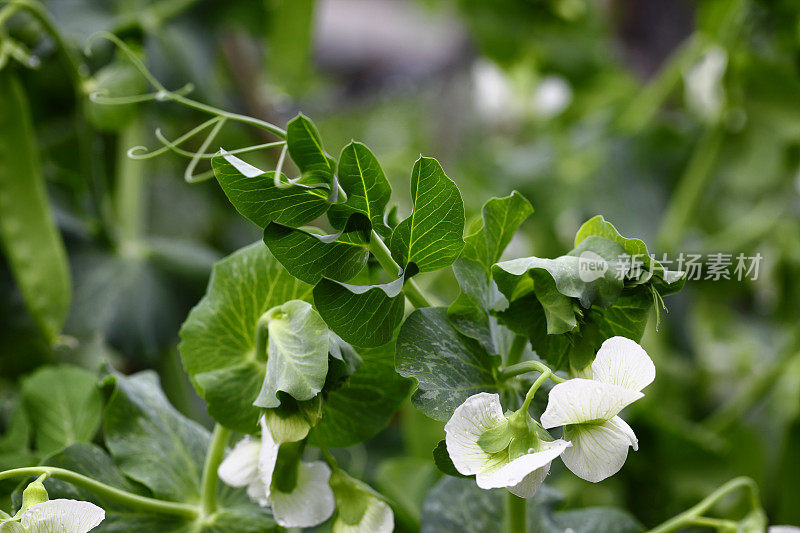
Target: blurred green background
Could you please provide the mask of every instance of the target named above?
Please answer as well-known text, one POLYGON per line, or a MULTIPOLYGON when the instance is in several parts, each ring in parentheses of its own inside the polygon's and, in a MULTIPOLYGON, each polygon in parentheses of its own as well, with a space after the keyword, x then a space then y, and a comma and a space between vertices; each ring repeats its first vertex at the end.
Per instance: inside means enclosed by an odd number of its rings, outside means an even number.
MULTIPOLYGON (((670 312, 649 326, 643 344, 657 364, 658 379, 628 418, 641 442, 619 475, 595 485, 555 472, 549 481, 566 494, 568 506, 607 504, 625 507, 649 527, 688 507, 732 476, 750 475, 758 482, 771 523, 800 524, 800 217, 800 10, 794 0, 240 0, 51 0, 45 3, 61 33, 79 55, 90 34, 107 29, 125 40, 169 89, 193 83, 192 98, 282 125, 300 110, 314 119, 332 155, 353 138, 373 148, 394 188, 400 212, 408 213, 407 179, 419 153, 437 158, 462 191, 468 216, 475 216, 486 199, 520 190, 537 210, 512 243, 508 255, 557 256, 572 248, 572 236, 583 221, 600 213, 625 235, 643 238, 656 253, 725 253, 763 256, 757 280, 694 280, 666 302, 670 312)), ((28 315, 5 260, 0 257, 0 464, 10 468, 37 457, 9 445, 19 382, 43 363, 70 362, 93 369, 106 357, 123 371, 156 368, 174 405, 197 420, 209 420, 182 371, 176 348, 178 327, 204 291, 213 261, 260 237, 258 229, 236 214, 213 179, 193 185, 182 180, 188 160, 173 154, 136 162, 124 156, 136 144, 157 148, 156 128, 173 140, 206 118, 174 104, 151 102, 115 108, 88 102, 87 92, 102 86, 113 97, 149 92, 146 82, 107 42, 97 42, 86 62, 92 78, 76 92, 55 41, 30 17, 19 16, 5 26, 41 62, 37 69, 19 69, 32 109, 50 199, 69 254, 74 296, 63 339, 51 350, 28 315)), ((374 442, 348 450, 348 465, 403 506, 397 520, 408 531, 418 527, 422 499, 438 476, 430 460, 442 428, 407 406, 374 442)), ((228 124, 210 149, 232 149, 269 141, 255 131, 228 124)), ((420 278, 441 304, 458 294, 451 273, 420 278)), ((265 151, 246 158, 266 169, 279 154, 265 151)), ((197 151, 199 139, 184 146, 197 151)))

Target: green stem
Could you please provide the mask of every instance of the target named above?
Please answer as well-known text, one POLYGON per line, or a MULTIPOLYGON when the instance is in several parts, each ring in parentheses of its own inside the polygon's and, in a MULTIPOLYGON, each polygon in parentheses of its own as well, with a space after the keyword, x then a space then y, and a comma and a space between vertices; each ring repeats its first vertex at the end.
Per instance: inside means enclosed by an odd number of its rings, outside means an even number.
POLYGON ((544 382, 548 379, 552 377, 552 372, 548 369, 543 372, 534 382, 527 393, 524 401, 522 406, 519 411, 521 413, 526 414, 534 397, 536 392, 544 382))
POLYGON ((554 374, 552 370, 546 365, 538 361, 527 361, 504 367, 500 371, 500 380, 506 380, 513 377, 531 372, 549 372, 552 374, 548 377, 557 383, 563 382, 566 380, 554 374))
MULTIPOLYGON (((369 249, 387 273, 393 276, 397 276, 401 269, 399 265, 393 259, 390 251, 379 235, 373 230, 370 237, 369 249)), ((424 293, 411 278, 405 282, 403 289, 404 294, 409 301, 417 308, 432 307, 433 305, 424 293)))
MULTIPOLYGON (((189 99, 177 91, 170 91, 151 74, 140 57, 135 53, 118 37, 112 33, 101 31, 93 35, 87 44, 87 49, 94 38, 101 37, 115 44, 127 57, 134 66, 157 91, 156 100, 161 101, 172 101, 193 109, 219 117, 251 125, 270 132, 282 139, 286 139, 286 131, 271 123, 252 117, 227 111, 189 99)), ((16 0, 21 2, 26 0, 16 0)))
POLYGON ((738 523, 732 520, 721 519, 706 517, 699 517, 692 519, 691 524, 715 529, 725 531, 736 531, 737 529, 738 523))
POLYGON ((252 117, 236 113, 228 112, 218 108, 192 100, 186 97, 176 93, 167 91, 164 95, 164 99, 176 102, 190 108, 228 119, 251 125, 270 132, 282 139, 286 139, 286 131, 271 123, 252 117))
POLYGON ((527 527, 527 520, 526 516, 527 508, 527 500, 508 492, 506 496, 504 508, 505 513, 504 528, 504 533, 526 533, 527 527))
POLYGON ((144 192, 145 166, 141 162, 127 157, 127 147, 138 145, 142 140, 142 120, 137 116, 121 133, 118 140, 118 177, 114 200, 116 216, 119 229, 119 237, 122 250, 137 249, 141 243, 141 239, 144 233, 144 192))
POLYGON ((668 533, 674 531, 691 524, 700 517, 714 505, 724 497, 740 488, 747 488, 749 491, 751 505, 754 510, 761 508, 758 493, 758 488, 755 482, 750 477, 738 477, 724 484, 696 505, 651 530, 647 533, 668 533))
POLYGON ((213 431, 206 457, 202 476, 201 493, 202 508, 205 516, 209 516, 215 512, 217 508, 217 493, 218 475, 217 471, 222 461, 224 454, 231 432, 230 430, 216 423, 213 431))
POLYGON ((680 179, 666 211, 657 241, 660 249, 665 252, 672 252, 680 244, 687 225, 701 199, 703 193, 713 174, 713 167, 721 147, 724 133, 720 126, 711 126, 703 134, 698 142, 683 174, 680 179))
POLYGON ((511 345, 506 356, 505 363, 506 366, 512 366, 519 363, 528 344, 528 337, 523 335, 515 335, 511 345))
POLYGON ((20 468, 0 472, 0 480, 18 477, 26 477, 39 476, 45 474, 69 483, 78 488, 84 489, 102 498, 132 509, 159 514, 178 516, 195 520, 199 513, 197 506, 182 503, 170 502, 142 496, 113 487, 72 471, 55 467, 37 466, 20 468))

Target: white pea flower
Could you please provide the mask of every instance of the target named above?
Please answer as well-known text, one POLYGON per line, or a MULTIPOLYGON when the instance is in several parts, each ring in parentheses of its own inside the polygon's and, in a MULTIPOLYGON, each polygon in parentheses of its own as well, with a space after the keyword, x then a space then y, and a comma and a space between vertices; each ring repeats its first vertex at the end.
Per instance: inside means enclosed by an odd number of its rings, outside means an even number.
POLYGON ((271 506, 276 522, 283 527, 310 527, 322 523, 332 515, 335 507, 333 493, 328 483, 331 472, 327 464, 323 462, 310 462, 296 461, 288 466, 296 469, 293 487, 290 492, 284 492, 274 487, 272 482, 278 460, 280 445, 276 442, 263 416, 260 420, 261 430, 261 441, 248 437, 243 438, 227 456, 218 469, 218 475, 226 484, 236 487, 247 487, 247 493, 252 500, 262 506, 271 506))
POLYGON ((629 425, 617 415, 626 406, 643 397, 642 389, 655 379, 655 367, 651 359, 638 343, 623 337, 612 337, 602 344, 591 367, 593 375, 592 379, 576 378, 555 385, 549 394, 548 405, 541 418, 542 426, 548 429, 564 425, 563 438, 571 441, 575 445, 562 455, 562 460, 573 473, 589 482, 598 482, 618 472, 626 460, 629 445, 638 450, 638 440, 629 425))
POLYGON ((105 513, 103 509, 94 504, 89 502, 65 499, 55 499, 33 505, 12 520, 0 522, 0 533, 85 533, 93 529, 105 519, 105 513))
POLYGON ((800 527, 791 526, 785 525, 777 525, 768 527, 767 533, 800 533, 800 527))
POLYGON ((510 421, 503 413, 498 394, 480 393, 470 397, 456 409, 445 427, 447 449, 456 469, 464 475, 476 475, 476 483, 481 489, 505 488, 519 497, 528 498, 540 487, 549 471, 551 462, 572 444, 564 440, 546 440, 549 436, 539 427, 537 432, 535 422, 529 421, 534 425, 533 432, 526 427, 523 434, 510 427, 510 421))

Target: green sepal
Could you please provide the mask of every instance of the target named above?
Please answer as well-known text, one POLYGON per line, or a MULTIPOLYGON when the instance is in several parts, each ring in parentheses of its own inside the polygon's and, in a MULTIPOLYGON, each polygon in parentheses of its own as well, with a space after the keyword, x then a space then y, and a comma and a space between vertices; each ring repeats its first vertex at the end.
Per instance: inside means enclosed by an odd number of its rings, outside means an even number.
POLYGON ((278 408, 264 410, 263 415, 267 426, 275 442, 280 444, 299 441, 305 438, 309 432, 319 421, 322 415, 322 397, 318 395, 311 400, 300 402, 285 399, 278 408))
POLYGON ((279 448, 271 482, 271 489, 286 493, 291 493, 297 485, 298 468, 305 445, 304 441, 295 442, 282 444, 279 448))
POLYGON ((22 505, 19 511, 18 515, 29 509, 33 506, 42 503, 47 502, 49 499, 48 493, 42 482, 37 480, 28 485, 24 490, 23 493, 22 505))
POLYGON ((513 432, 509 420, 502 424, 482 433, 479 437, 477 442, 481 449, 487 453, 491 454, 500 452, 508 447, 513 437, 513 432))
POLYGON ((336 502, 337 514, 336 520, 340 520, 349 525, 356 525, 363 519, 364 515, 370 504, 370 500, 385 500, 385 498, 365 483, 350 476, 340 469, 336 468, 331 475, 329 485, 333 491, 336 502))

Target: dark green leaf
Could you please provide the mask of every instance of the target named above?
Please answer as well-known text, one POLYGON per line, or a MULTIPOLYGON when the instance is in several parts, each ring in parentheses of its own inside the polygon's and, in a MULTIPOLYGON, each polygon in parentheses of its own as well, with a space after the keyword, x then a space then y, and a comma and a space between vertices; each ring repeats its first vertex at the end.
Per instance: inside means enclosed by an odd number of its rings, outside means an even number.
POLYGON ((103 383, 112 391, 104 415, 104 433, 106 444, 120 469, 129 477, 150 488, 155 496, 175 501, 194 502, 199 499, 201 477, 209 435, 203 427, 180 414, 169 402, 161 389, 157 375, 150 371, 142 372, 129 377, 110 372, 103 383))
POLYGON ((98 388, 96 375, 80 368, 71 366, 60 366, 56 367, 44 367, 25 379, 22 385, 22 398, 34 432, 37 451, 43 454, 51 453, 73 443, 91 441, 99 427, 103 406, 102 396, 98 388))
POLYGON ((265 229, 263 238, 272 253, 291 274, 306 283, 315 284, 324 277, 338 281, 349 281, 363 269, 369 256, 368 247, 370 232, 369 222, 361 215, 355 215, 350 217, 346 226, 341 232, 333 235, 318 235, 276 224, 271 222, 265 229))
POLYGON ((638 342, 643 335, 653 301, 649 291, 643 287, 633 287, 624 291, 612 307, 606 308, 595 306, 584 312, 579 329, 562 334, 548 334, 546 314, 544 308, 535 295, 531 294, 512 303, 508 309, 498 314, 500 321, 516 333, 529 336, 533 348, 539 357, 557 369, 565 368, 569 365, 576 369, 584 368, 591 363, 602 342, 613 336, 623 336, 638 342))
POLYGON ((287 124, 287 144, 289 154, 301 172, 301 178, 299 183, 306 185, 326 185, 330 187, 333 182, 336 164, 334 159, 329 156, 323 149, 321 139, 316 127, 310 119, 301 113, 287 124))
POLYGON ((425 308, 414 312, 406 319, 398 335, 396 359, 396 370, 403 376, 416 378, 420 386, 411 399, 416 407, 432 418, 442 421, 448 420, 455 408, 468 397, 478 392, 497 390, 496 369, 500 359, 490 355, 478 342, 459 333, 447 319, 446 310, 442 308, 425 308))
POLYGON ((513 191, 510 196, 499 198, 492 198, 485 203, 482 209, 480 221, 476 221, 465 241, 463 256, 478 262, 488 269, 501 258, 502 254, 520 225, 525 219, 533 213, 533 208, 528 200, 517 191, 513 191))
POLYGON ((68 312, 71 296, 70 274, 64 244, 54 222, 48 202, 44 179, 39 160, 29 105, 24 91, 12 69, 5 68, 0 71, 0 100, 3 104, 0 114, 0 214, 0 240, 6 259, 20 289, 27 308, 48 342, 53 343, 60 333, 68 312))
POLYGON ((392 416, 405 400, 411 387, 411 381, 400 376, 394 370, 395 343, 389 343, 380 347, 359 349, 362 362, 357 371, 351 375, 344 385, 328 394, 323 405, 323 418, 313 432, 313 440, 327 446, 336 448, 349 446, 369 440, 386 427, 392 416))
POLYGON ((335 227, 343 227, 348 217, 355 212, 361 213, 366 216, 371 223, 373 228, 385 237, 389 231, 384 221, 384 212, 391 195, 391 187, 383 172, 378 161, 366 145, 353 141, 342 150, 339 160, 338 169, 338 177, 340 185, 347 195, 347 201, 343 204, 334 204, 328 214, 335 227))
POLYGON ((206 401, 209 413, 215 420, 229 428, 245 433, 256 432, 259 409, 252 405, 263 383, 266 370, 266 360, 255 353, 257 321, 266 311, 293 299, 310 301, 312 287, 291 276, 272 256, 262 243, 257 243, 238 251, 219 262, 214 268, 206 295, 192 311, 181 329, 180 350, 185 369, 192 379, 198 392, 206 401))
POLYGON ((252 222, 262 228, 266 227, 270 222, 295 227, 308 223, 323 214, 331 205, 328 199, 329 192, 325 189, 315 189, 299 184, 290 184, 285 176, 281 174, 282 187, 275 186, 275 171, 264 172, 234 156, 223 152, 212 159, 212 165, 215 175, 227 197, 239 213, 252 222))
POLYGON ((397 225, 392 234, 390 245, 393 257, 404 267, 413 262, 421 272, 435 271, 451 265, 459 255, 464 245, 462 238, 465 224, 463 202, 458 188, 454 182, 447 177, 439 163, 433 158, 420 157, 413 167, 411 180, 412 214, 397 225))
POLYGON ((453 269, 461 290, 459 295, 448 308, 448 317, 451 322, 462 334, 480 341, 490 353, 497 353, 500 348, 496 321, 490 312, 497 307, 507 307, 507 302, 498 289, 484 266, 474 260, 462 256, 453 264, 453 269))
POLYGON ((362 286, 344 284, 323 278, 315 287, 313 291, 315 305, 322 317, 331 329, 347 342, 355 346, 372 347, 385 344, 393 338, 395 330, 402 320, 405 306, 405 299, 402 293, 403 277, 384 285, 362 286))

